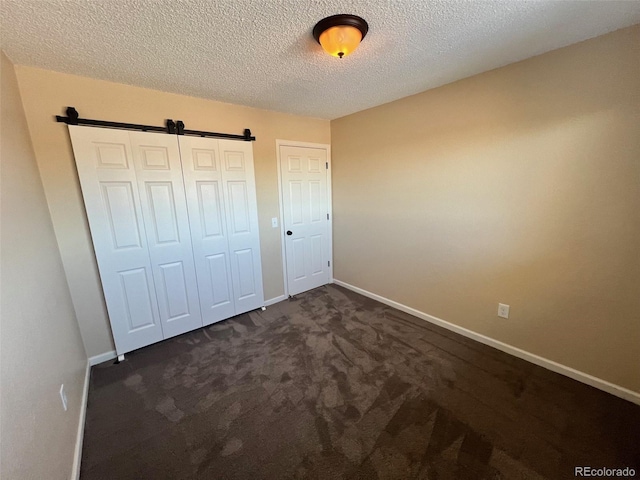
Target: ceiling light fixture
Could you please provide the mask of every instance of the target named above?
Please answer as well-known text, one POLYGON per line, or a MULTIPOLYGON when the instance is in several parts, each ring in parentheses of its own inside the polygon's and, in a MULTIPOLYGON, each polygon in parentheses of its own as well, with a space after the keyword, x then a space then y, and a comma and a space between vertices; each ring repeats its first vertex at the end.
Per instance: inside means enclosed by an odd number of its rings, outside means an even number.
POLYGON ((368 32, 368 25, 366 21, 358 16, 346 14, 340 14, 325 18, 316 24, 313 30, 313 36, 328 54, 341 58, 348 55, 354 51, 368 32))

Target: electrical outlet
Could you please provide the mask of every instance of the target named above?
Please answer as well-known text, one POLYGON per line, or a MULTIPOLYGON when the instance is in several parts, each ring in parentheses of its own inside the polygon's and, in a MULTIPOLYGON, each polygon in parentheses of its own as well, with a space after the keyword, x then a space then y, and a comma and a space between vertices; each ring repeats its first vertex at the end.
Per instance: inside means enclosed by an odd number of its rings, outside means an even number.
POLYGON ((508 319, 510 306, 508 305, 499 303, 498 306, 498 316, 503 318, 508 319))
POLYGON ((59 392, 62 404, 64 411, 67 411, 68 407, 67 402, 67 397, 64 388, 64 384, 61 384, 60 390, 59 392))
POLYGON ((273 228, 277 228, 278 226, 278 219, 277 217, 273 217, 272 220, 272 226, 273 228))

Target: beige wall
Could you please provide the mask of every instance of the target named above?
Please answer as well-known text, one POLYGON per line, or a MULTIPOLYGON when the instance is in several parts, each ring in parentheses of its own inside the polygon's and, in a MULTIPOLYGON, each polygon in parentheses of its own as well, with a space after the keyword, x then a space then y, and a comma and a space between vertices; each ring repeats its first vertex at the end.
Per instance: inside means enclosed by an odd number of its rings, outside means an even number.
POLYGON ((0 352, 1 376, 1 447, 0 476, 3 480, 46 479, 62 479, 71 477, 87 360, 72 304, 28 131, 13 66, 2 52, 1 59, 1 208, 1 248, 0 261, 2 274, 1 293, 0 352), (69 411, 62 410, 59 389, 64 382, 68 398, 69 411))
POLYGON ((640 26, 635 26, 391 103, 332 121, 334 236, 335 278, 498 340, 640 393, 640 85, 640 26), (498 301, 512 305, 508 321, 496 316, 498 301))
POLYGON ((275 139, 281 139, 325 143, 331 142, 329 121, 290 115, 200 99, 43 70, 19 65, 16 70, 35 152, 79 323, 88 355, 93 356, 112 350, 113 345, 76 171, 66 126, 53 121, 53 115, 63 114, 66 106, 75 106, 82 117, 162 126, 166 118, 184 121, 187 129, 240 133, 249 127, 257 138, 254 147, 265 300, 284 294, 281 252, 280 230, 271 228, 271 217, 279 217, 275 139))

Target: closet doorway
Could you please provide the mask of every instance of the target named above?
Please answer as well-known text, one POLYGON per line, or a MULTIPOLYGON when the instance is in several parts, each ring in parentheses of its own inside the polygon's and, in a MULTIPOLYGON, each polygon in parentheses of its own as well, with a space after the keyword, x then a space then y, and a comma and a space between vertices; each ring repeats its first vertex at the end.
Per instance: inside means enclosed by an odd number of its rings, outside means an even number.
POLYGON ((285 295, 290 296, 330 283, 333 278, 332 255, 331 169, 329 145, 277 140, 279 183, 281 218, 281 230, 285 295))
POLYGON ((69 130, 107 308, 118 355, 264 306, 252 143, 241 141, 70 125, 69 130))

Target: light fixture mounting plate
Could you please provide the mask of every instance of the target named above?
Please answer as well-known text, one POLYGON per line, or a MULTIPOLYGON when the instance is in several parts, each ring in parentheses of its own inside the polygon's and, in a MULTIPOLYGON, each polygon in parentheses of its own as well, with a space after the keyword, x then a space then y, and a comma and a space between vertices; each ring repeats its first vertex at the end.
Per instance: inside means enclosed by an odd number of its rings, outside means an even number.
POLYGON ((313 30, 313 36, 319 44, 320 42, 320 35, 325 31, 336 26, 351 26, 356 28, 362 33, 362 40, 366 36, 369 27, 366 21, 362 18, 355 15, 347 14, 338 14, 336 15, 330 16, 323 19, 316 24, 313 30))

